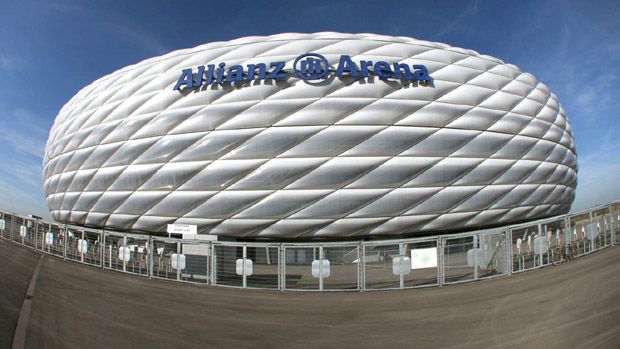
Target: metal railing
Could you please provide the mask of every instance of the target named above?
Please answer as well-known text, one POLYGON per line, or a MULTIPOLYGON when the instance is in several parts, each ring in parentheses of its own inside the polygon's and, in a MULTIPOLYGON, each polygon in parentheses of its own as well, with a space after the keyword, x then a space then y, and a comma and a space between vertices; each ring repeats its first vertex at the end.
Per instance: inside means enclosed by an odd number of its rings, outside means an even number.
POLYGON ((190 240, 99 230, 52 222, 0 211, 0 237, 44 253, 77 262, 145 277, 218 286, 279 290, 358 291, 424 287, 466 282, 498 277, 564 262, 620 242, 620 200, 575 213, 514 225, 485 230, 418 238, 364 241, 291 243, 237 242, 190 240))

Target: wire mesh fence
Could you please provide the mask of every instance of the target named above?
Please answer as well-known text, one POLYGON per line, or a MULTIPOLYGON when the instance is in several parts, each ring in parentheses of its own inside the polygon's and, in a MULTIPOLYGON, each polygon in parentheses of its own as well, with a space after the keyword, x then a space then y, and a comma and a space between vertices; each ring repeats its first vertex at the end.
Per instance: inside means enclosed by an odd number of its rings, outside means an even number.
POLYGON ((620 242, 620 201, 576 213, 495 229, 408 239, 335 242, 282 243, 209 241, 198 239, 185 239, 98 230, 83 227, 66 225, 0 211, 0 237, 64 259, 141 276, 207 285, 278 290, 321 291, 335 291, 378 290, 422 287, 465 282, 508 275, 570 260, 620 242))

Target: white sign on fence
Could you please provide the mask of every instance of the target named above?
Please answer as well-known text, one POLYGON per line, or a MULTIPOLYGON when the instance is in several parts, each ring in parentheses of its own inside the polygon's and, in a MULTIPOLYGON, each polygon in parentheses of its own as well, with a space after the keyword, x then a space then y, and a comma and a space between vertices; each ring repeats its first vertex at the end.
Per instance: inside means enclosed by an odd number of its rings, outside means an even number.
POLYGON ((182 233, 182 238, 185 240, 190 240, 211 241, 218 241, 218 235, 204 234, 186 233, 182 233))
POLYGON ((126 262, 130 261, 131 257, 131 252, 130 248, 125 246, 121 246, 119 249, 118 255, 118 259, 122 261, 126 261, 126 262))
POLYGON ((51 232, 47 232, 45 235, 45 244, 48 245, 52 245, 54 240, 54 237, 52 233, 51 232))
POLYGON ((19 235, 22 237, 26 237, 27 235, 27 230, 26 226, 22 226, 24 225, 20 226, 20 231, 19 235))
POLYGON ((78 252, 81 253, 87 253, 88 245, 88 244, 87 240, 83 239, 79 239, 78 244, 78 252))
POLYGON ((323 278, 326 278, 330 276, 330 264, 329 260, 324 259, 320 261, 315 259, 312 263, 312 275, 314 278, 318 278, 322 275, 323 278))
POLYGON ((409 257, 405 256, 397 256, 392 259, 392 269, 393 275, 400 275, 402 270, 402 274, 405 275, 409 274, 413 268, 409 266, 411 266, 411 260, 409 257))
POLYGON ((483 268, 485 268, 485 255, 484 251, 480 248, 471 248, 467 253, 467 264, 469 267, 473 267, 477 266, 483 268))
POLYGON ((196 225, 184 224, 168 224, 167 226, 167 230, 168 234, 197 234, 197 227, 196 225))
POLYGON ((542 254, 547 253, 548 249, 548 243, 547 239, 543 236, 539 236, 534 239, 534 250, 535 254, 542 254))
POLYGON ((181 270, 185 269, 186 259, 185 255, 181 254, 173 253, 171 256, 171 267, 174 269, 179 269, 181 270))
MULTIPOLYGON (((245 270, 246 276, 251 276, 253 272, 253 263, 251 259, 245 259, 245 270)), ((243 259, 237 259, 236 262, 236 274, 239 275, 243 275, 243 259)))
POLYGON ((433 268, 437 266, 437 247, 431 247, 427 248, 411 249, 411 269, 433 268))
POLYGON ((0 221, 0 230, 4 230, 5 228, 5 222, 2 218, 0 221))
POLYGON ((594 240, 599 234, 598 229, 595 223, 589 223, 587 226, 587 235, 589 240, 594 240))

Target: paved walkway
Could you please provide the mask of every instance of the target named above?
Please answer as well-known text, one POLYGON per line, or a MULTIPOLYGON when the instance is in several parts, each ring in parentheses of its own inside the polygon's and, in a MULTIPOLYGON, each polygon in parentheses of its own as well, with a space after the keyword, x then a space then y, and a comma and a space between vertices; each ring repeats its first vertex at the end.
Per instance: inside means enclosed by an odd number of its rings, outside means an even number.
MULTIPOLYGON (((25 347, 111 348, 172 347, 331 347, 500 348, 509 347, 532 348, 620 348, 620 247, 614 247, 569 263, 505 278, 468 284, 400 291, 317 293, 273 292, 209 287, 146 279, 69 262, 47 256, 43 259, 30 314, 25 347)), ((38 256, 34 251, 0 240, 0 311, 11 316, 1 317, 2 345, 6 346, 16 322, 17 294, 24 295, 38 256)))

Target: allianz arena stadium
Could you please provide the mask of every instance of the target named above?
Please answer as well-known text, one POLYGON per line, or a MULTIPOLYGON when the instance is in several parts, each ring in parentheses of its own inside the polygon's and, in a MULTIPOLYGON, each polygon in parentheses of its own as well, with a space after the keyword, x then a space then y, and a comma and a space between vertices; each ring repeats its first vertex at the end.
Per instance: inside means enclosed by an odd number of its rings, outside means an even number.
POLYGON ((406 37, 331 33, 305 34, 291 33, 218 42, 173 52, 126 67, 87 85, 61 109, 51 130, 44 158, 44 184, 47 203, 54 219, 64 223, 115 230, 163 234, 170 223, 196 224, 200 233, 239 239, 327 239, 416 236, 505 225, 567 213, 573 201, 577 174, 575 145, 569 122, 555 95, 532 75, 498 59, 469 50, 406 37))

